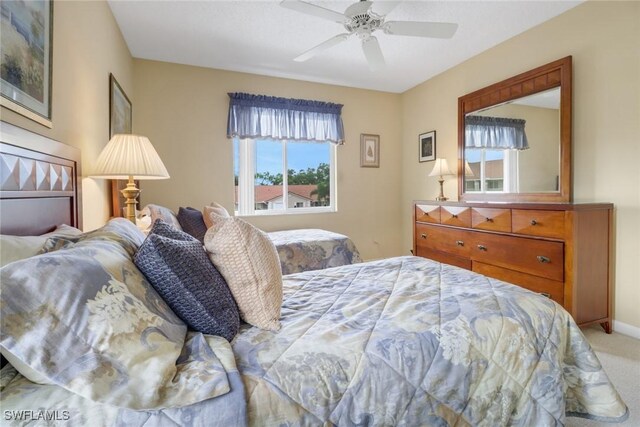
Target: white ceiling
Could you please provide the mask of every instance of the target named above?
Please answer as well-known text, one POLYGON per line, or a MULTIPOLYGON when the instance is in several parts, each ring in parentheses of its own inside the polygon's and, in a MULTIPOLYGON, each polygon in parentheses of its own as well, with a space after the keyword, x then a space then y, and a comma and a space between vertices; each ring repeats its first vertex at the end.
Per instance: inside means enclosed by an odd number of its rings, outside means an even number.
MULTIPOLYGON (((403 1, 387 16, 387 20, 409 20, 459 23, 458 32, 449 40, 396 36, 376 32, 387 64, 384 68, 374 72, 370 71, 356 36, 304 63, 293 62, 294 57, 337 34, 345 32, 342 25, 296 12, 279 6, 279 1, 132 1, 110 0, 109 4, 133 57, 228 70, 400 93, 504 41, 576 6, 580 1, 403 1)), ((310 1, 316 5, 342 12, 353 2, 347 1, 310 1)))

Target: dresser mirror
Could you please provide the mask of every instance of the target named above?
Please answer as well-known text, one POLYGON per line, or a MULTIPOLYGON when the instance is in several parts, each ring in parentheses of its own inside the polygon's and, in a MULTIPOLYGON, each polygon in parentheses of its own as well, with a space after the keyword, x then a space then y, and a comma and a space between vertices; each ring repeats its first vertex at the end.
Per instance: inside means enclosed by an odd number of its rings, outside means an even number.
POLYGON ((459 98, 459 201, 541 202, 571 202, 571 57, 567 57, 479 90, 459 98))

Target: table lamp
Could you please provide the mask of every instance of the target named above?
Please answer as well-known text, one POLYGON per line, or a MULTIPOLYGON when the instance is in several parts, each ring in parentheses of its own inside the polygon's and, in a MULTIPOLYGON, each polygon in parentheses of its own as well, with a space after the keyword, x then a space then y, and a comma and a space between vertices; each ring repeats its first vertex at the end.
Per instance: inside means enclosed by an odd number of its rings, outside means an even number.
POLYGON ((169 179, 169 174, 153 146, 147 137, 130 134, 117 134, 112 137, 99 156, 94 172, 91 176, 95 178, 112 179, 128 179, 127 187, 121 191, 126 200, 125 217, 135 223, 135 212, 136 200, 140 192, 136 186, 134 180, 156 179, 169 179))
POLYGON ((447 160, 442 158, 435 159, 435 164, 433 169, 429 175, 430 176, 439 176, 440 192, 439 196, 435 199, 438 201, 445 201, 449 199, 444 196, 443 189, 443 184, 444 180, 443 176, 453 175, 448 165, 447 160))

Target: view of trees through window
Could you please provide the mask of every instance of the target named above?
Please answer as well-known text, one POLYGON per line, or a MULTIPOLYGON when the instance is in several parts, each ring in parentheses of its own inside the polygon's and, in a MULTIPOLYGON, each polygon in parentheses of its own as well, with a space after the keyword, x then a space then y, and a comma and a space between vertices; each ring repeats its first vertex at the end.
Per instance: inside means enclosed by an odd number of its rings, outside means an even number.
POLYGON ((247 143, 246 148, 254 155, 246 156, 247 161, 253 163, 245 169, 241 167, 240 144, 245 141, 236 141, 234 152, 236 179, 236 205, 238 210, 243 190, 251 190, 247 187, 243 189, 241 179, 243 169, 247 181, 252 181, 253 191, 245 196, 253 203, 253 211, 270 210, 284 210, 306 208, 327 207, 332 205, 331 190, 331 152, 332 148, 330 143, 265 140, 255 140, 247 143))

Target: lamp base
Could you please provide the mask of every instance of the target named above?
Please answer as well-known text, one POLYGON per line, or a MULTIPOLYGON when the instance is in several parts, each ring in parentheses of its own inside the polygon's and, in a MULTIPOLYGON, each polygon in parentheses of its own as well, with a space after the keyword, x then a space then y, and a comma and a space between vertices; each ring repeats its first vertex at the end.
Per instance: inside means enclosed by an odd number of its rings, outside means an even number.
POLYGON ((443 184, 444 180, 442 176, 440 176, 440 178, 438 181, 440 185, 440 193, 438 197, 436 197, 436 201, 444 201, 448 200, 448 198, 444 196, 443 189, 443 184))
POLYGON ((134 181, 133 176, 129 176, 129 179, 126 188, 122 189, 121 192, 126 199, 125 204, 126 204, 125 211, 125 218, 136 224, 136 210, 137 198, 140 193, 140 189, 137 188, 134 181))

